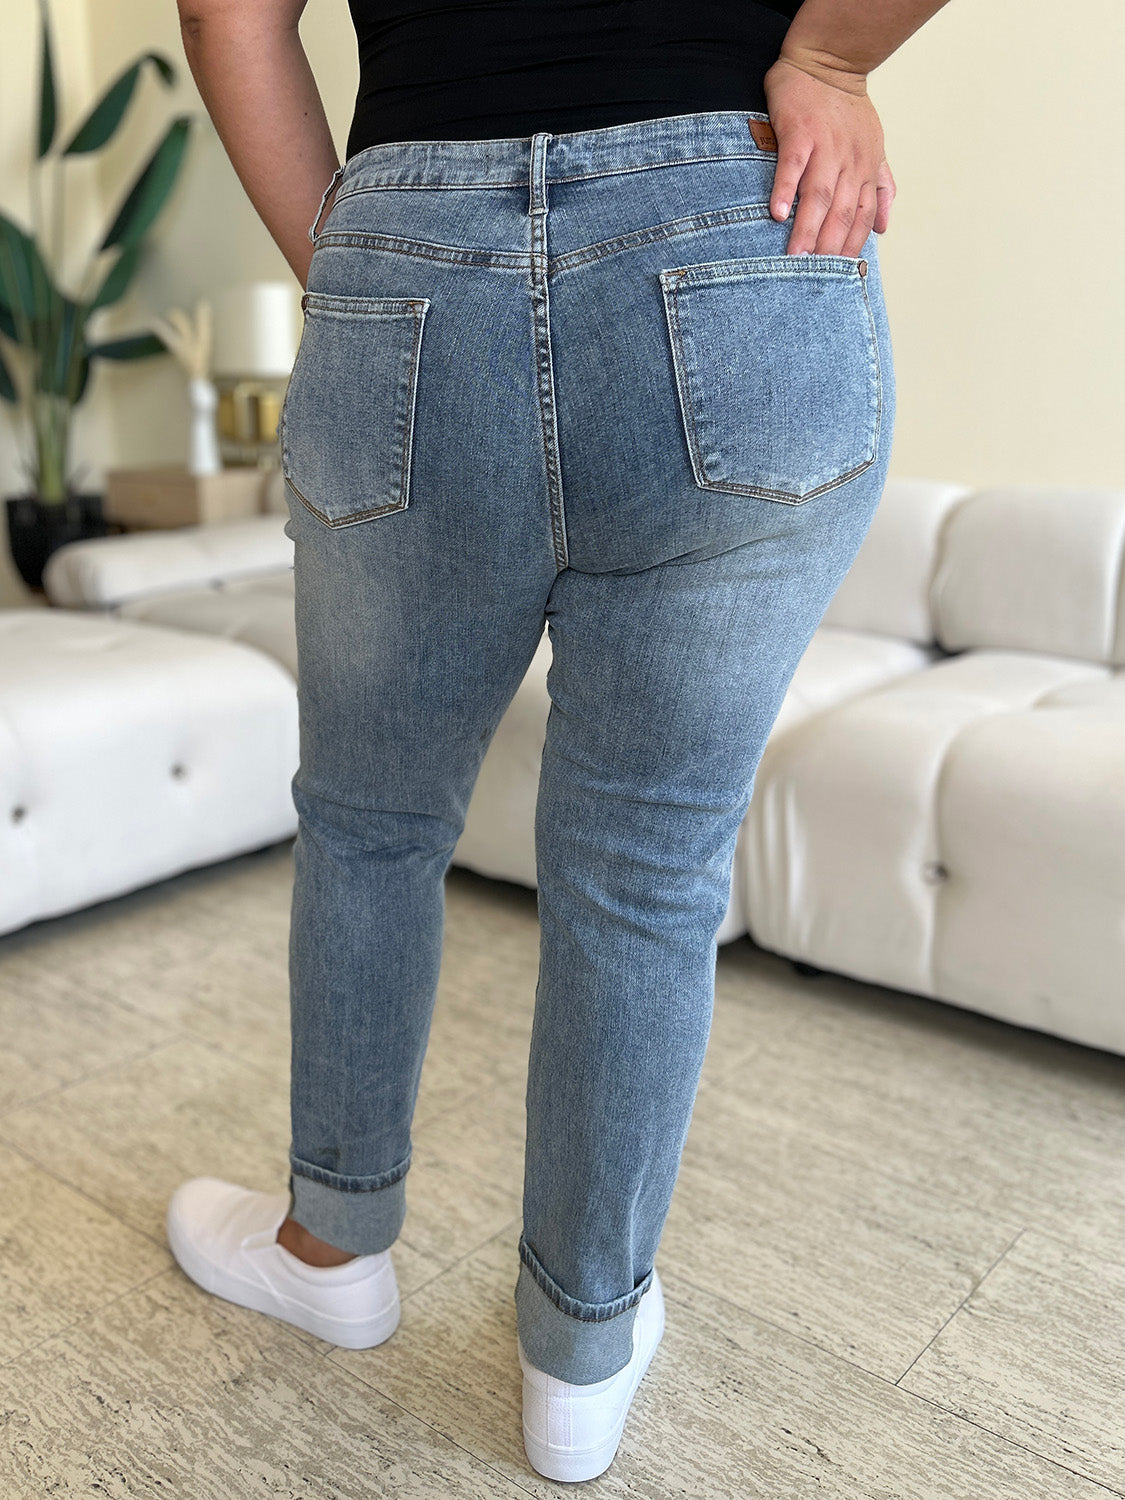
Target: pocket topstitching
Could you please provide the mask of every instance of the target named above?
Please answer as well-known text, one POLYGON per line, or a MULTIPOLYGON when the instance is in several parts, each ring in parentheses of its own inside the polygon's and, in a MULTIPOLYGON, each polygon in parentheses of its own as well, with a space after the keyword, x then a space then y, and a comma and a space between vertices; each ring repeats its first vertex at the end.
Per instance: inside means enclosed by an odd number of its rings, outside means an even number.
POLYGON ((840 485, 869 467, 877 457, 882 401, 878 340, 866 284, 867 262, 838 254, 741 258, 662 270, 660 277, 678 403, 695 483, 702 488, 798 504, 840 485))
POLYGON ((283 404, 279 427, 281 468, 288 487, 328 527, 346 527, 410 506, 414 431, 423 332, 430 299, 355 297, 313 292, 302 298, 305 316, 298 352, 283 404))

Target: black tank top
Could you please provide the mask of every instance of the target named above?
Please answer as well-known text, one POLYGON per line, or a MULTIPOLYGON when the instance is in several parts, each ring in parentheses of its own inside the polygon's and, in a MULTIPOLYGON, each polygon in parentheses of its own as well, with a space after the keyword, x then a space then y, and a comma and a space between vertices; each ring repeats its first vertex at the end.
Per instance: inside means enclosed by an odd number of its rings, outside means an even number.
POLYGON ((347 157, 373 144, 401 140, 524 137, 544 129, 556 134, 697 111, 740 110, 767 112, 762 77, 775 61, 799 0, 508 0, 348 0, 359 48, 360 82, 346 149, 347 157))

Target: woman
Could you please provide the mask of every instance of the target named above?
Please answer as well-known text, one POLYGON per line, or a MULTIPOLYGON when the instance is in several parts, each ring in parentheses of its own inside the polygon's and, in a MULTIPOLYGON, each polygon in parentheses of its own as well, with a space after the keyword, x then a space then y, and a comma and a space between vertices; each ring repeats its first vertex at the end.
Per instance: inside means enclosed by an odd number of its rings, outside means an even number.
POLYGON ((362 84, 341 168, 297 31, 304 0, 179 0, 185 49, 207 107, 249 196, 306 290, 303 338, 283 410, 281 444, 295 554, 301 744, 290 957, 292 1044, 290 1194, 267 1195, 205 1177, 183 1184, 168 1207, 169 1242, 185 1271, 208 1290, 351 1348, 373 1347, 394 1332, 400 1311, 390 1251, 403 1223, 411 1121, 440 962, 445 876, 482 756, 548 625, 550 708, 535 825, 542 952, 529 1066, 523 1228, 516 1295, 527 1457, 545 1477, 588 1480, 612 1463, 633 1395, 663 1334, 663 1303, 655 1263, 709 1033, 718 929, 728 904, 732 854, 763 747, 798 662, 867 531, 885 483, 894 418, 892 354, 874 236, 885 231, 895 189, 865 77, 945 0, 706 0, 687 8, 665 0, 493 0, 437 11, 412 0, 352 0, 362 84))

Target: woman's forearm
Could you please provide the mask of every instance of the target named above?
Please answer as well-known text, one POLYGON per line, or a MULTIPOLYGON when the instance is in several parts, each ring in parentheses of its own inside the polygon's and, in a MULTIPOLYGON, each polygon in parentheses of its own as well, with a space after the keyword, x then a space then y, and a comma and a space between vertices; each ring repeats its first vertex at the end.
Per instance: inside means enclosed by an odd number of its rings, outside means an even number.
POLYGON ((186 58, 206 107, 244 189, 301 284, 305 286, 313 248, 307 235, 324 191, 339 163, 317 86, 297 29, 298 8, 279 16, 280 7, 243 2, 227 5, 210 0, 180 0, 181 30, 186 58))
POLYGON ((779 55, 835 86, 857 94, 866 92, 866 77, 943 6, 949 0, 804 0, 790 26, 779 55))

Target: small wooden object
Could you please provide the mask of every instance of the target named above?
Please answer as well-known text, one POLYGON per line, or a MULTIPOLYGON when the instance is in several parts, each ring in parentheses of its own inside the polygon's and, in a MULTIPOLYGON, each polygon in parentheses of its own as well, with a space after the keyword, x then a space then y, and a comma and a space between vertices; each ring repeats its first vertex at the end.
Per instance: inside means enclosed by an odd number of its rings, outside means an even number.
POLYGON ((167 528, 226 520, 260 514, 266 509, 266 486, 270 471, 256 467, 228 467, 215 474, 194 476, 183 466, 111 470, 106 474, 104 512, 107 519, 135 529, 167 528))

